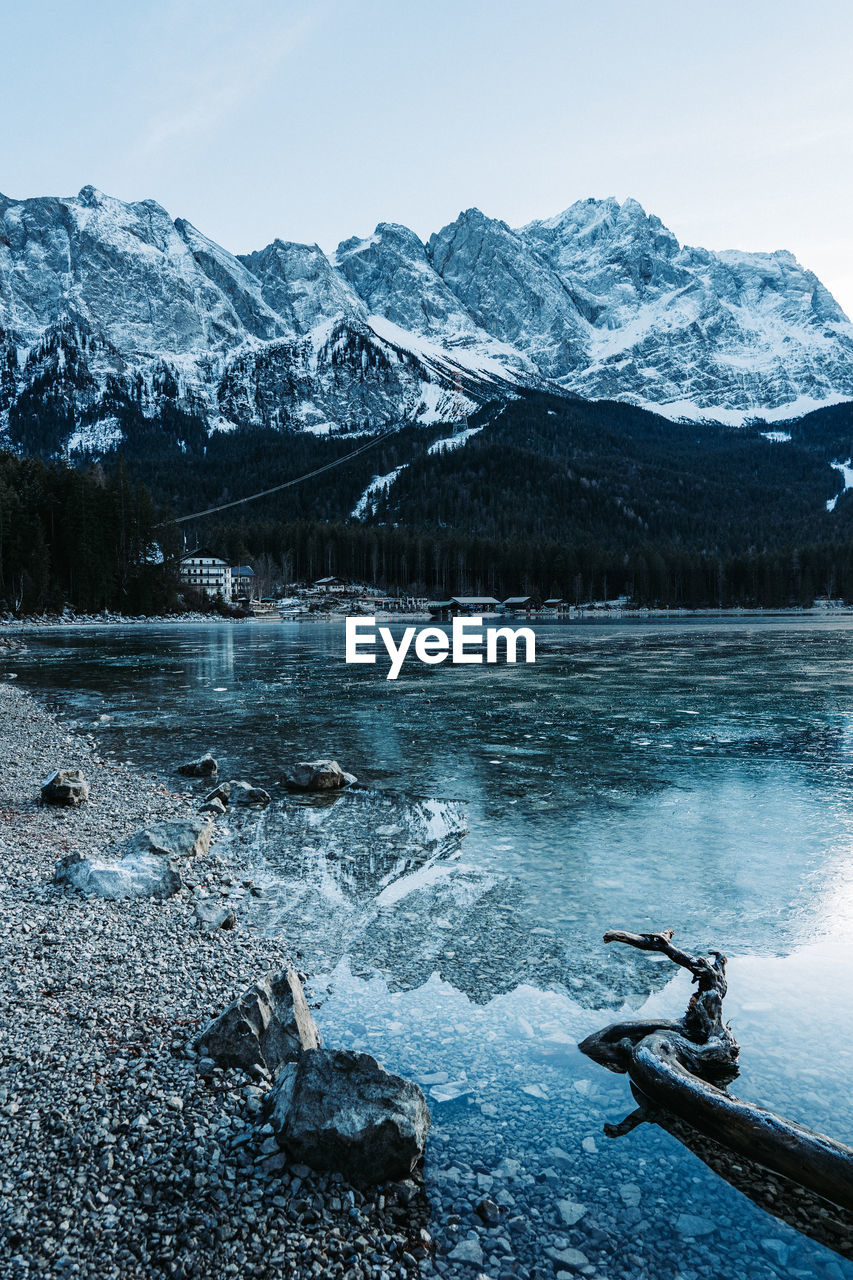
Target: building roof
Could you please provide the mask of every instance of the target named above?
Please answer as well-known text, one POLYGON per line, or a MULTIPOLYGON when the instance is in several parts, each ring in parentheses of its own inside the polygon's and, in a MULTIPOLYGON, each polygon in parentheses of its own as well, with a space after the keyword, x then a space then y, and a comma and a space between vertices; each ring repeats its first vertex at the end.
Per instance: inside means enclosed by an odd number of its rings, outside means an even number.
POLYGON ((498 605, 500 602, 493 597, 487 596, 468 596, 464 597, 453 597, 451 602, 461 605, 498 605))
POLYGON ((342 580, 336 576, 328 576, 315 580, 314 585, 319 586, 336 583, 340 583, 342 580))
POLYGON ((543 603, 547 606, 550 605, 559 605, 564 603, 563 598, 549 598, 543 603))
POLYGON ((236 566, 231 568, 232 576, 242 576, 246 577, 250 576, 254 576, 254 570, 249 566, 236 566))
POLYGON ((532 596, 519 596, 506 598, 504 602, 505 605, 523 605, 532 600, 532 596))
POLYGON ((209 560, 221 565, 227 566, 227 561, 213 554, 208 548, 202 547, 198 547, 195 549, 184 553, 181 558, 181 562, 187 561, 193 559, 200 559, 209 560))

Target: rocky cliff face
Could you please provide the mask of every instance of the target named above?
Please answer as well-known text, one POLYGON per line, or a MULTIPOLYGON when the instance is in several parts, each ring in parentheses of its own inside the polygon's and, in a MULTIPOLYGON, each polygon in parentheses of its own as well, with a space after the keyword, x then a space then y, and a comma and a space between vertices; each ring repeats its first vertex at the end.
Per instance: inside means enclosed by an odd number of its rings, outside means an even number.
POLYGON ((849 397, 853 388, 853 330, 837 303, 812 273, 802 268, 790 253, 715 253, 681 245, 656 217, 646 215, 637 201, 589 201, 574 205, 557 218, 530 224, 520 232, 561 279, 573 282, 573 298, 586 323, 589 341, 585 366, 562 377, 561 384, 583 396, 621 398, 663 409, 672 416, 715 416, 734 421, 769 411, 794 416, 824 401, 849 397))
POLYGON ((573 394, 630 400, 678 417, 712 417, 737 422, 752 416, 792 417, 821 403, 853 397, 853 328, 827 290, 788 253, 717 253, 685 246, 634 201, 583 201, 552 219, 515 230, 472 209, 424 243, 405 227, 382 223, 370 238, 346 240, 331 257, 315 247, 275 241, 261 251, 237 258, 151 200, 129 205, 86 187, 73 199, 0 200, 0 431, 22 448, 47 414, 59 445, 102 451, 120 442, 127 408, 153 419, 167 406, 194 414, 209 430, 271 425, 284 430, 373 430, 403 422, 456 421, 485 399, 507 397, 519 386, 550 386, 573 394))

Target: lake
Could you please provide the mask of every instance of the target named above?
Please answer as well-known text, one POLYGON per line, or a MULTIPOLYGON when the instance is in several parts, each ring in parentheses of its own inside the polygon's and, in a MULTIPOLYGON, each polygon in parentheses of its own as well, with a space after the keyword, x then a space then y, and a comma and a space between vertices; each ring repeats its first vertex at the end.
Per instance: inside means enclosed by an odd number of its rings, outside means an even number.
POLYGON ((722 950, 729 956, 728 1016, 741 1046, 741 1073, 731 1090, 853 1144, 853 1011, 847 987, 853 950, 853 619, 538 625, 536 665, 429 668, 409 659, 397 681, 385 681, 386 666, 345 666, 343 626, 305 623, 153 625, 35 632, 1 667, 60 706, 79 731, 94 733, 107 754, 175 781, 174 766, 208 749, 220 760, 220 778, 248 778, 274 793, 272 806, 230 836, 248 842, 265 897, 246 903, 251 926, 285 933, 310 975, 326 1044, 362 1048, 423 1085, 434 1117, 425 1166, 435 1236, 487 1249, 480 1271, 509 1278, 518 1266, 611 1277, 853 1276, 851 1262, 755 1203, 667 1130, 649 1122, 616 1139, 603 1133, 636 1107, 626 1076, 611 1075, 579 1053, 576 1041, 622 1014, 678 1016, 690 995, 689 979, 664 961, 601 942, 606 927, 645 931, 671 927, 687 951, 722 950), (332 755, 364 785, 327 804, 291 798, 279 780, 290 761, 332 755), (502 1207, 502 1232, 487 1237, 472 1208, 487 1193, 502 1207))

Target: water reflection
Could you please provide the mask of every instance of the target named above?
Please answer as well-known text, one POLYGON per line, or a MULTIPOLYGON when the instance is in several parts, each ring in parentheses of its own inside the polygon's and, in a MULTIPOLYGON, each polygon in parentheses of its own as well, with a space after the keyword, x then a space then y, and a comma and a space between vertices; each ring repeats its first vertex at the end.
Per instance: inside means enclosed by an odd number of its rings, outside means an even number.
POLYGON ((616 1142, 603 1135, 634 1106, 627 1084, 580 1058, 575 1042, 625 1007, 633 1016, 678 1015, 687 1001, 684 981, 650 955, 617 956, 599 941, 606 926, 646 930, 670 926, 693 951, 719 946, 730 955, 729 1013, 743 1050, 738 1092, 850 1142, 853 1026, 841 976, 849 969, 853 889, 853 803, 850 622, 539 629, 537 666, 493 669, 407 667, 394 685, 371 669, 344 666, 342 633, 331 626, 211 626, 37 636, 28 654, 2 661, 24 680, 48 691, 117 756, 169 774, 176 762, 212 748, 225 776, 249 777, 274 791, 267 814, 247 819, 267 900, 254 902, 258 927, 284 930, 302 950, 308 971, 322 974, 320 1017, 327 1042, 362 1046, 423 1082, 436 1118, 428 1167, 439 1222, 479 1173, 489 1179, 504 1158, 523 1162, 505 1185, 549 1248, 579 1247, 610 1275, 619 1257, 623 1275, 698 1275, 683 1215, 705 1221, 703 1275, 850 1275, 849 1265, 757 1209, 671 1134, 647 1124, 616 1142), (279 774, 292 759, 337 756, 367 787, 318 808, 283 795, 279 774), (567 1228, 555 1208, 559 1196, 588 1205, 584 1219, 567 1228))

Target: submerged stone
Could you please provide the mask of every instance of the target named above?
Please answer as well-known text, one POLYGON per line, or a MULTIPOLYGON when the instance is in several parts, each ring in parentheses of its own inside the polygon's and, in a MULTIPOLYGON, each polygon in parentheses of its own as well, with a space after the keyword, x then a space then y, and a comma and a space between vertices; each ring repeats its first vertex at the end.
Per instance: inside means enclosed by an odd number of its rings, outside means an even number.
POLYGON ((304 761, 294 764, 284 775, 284 780, 287 786, 295 790, 316 791, 326 791, 340 789, 357 781, 354 775, 344 772, 336 760, 318 760, 311 762, 304 761))
POLYGON ((218 761, 208 752, 198 759, 178 766, 177 772, 185 776, 197 778, 207 778, 214 777, 218 771, 218 761))
POLYGON ((256 787, 244 780, 235 780, 230 783, 229 801, 234 805, 252 807, 266 807, 271 802, 271 796, 266 790, 256 787))

